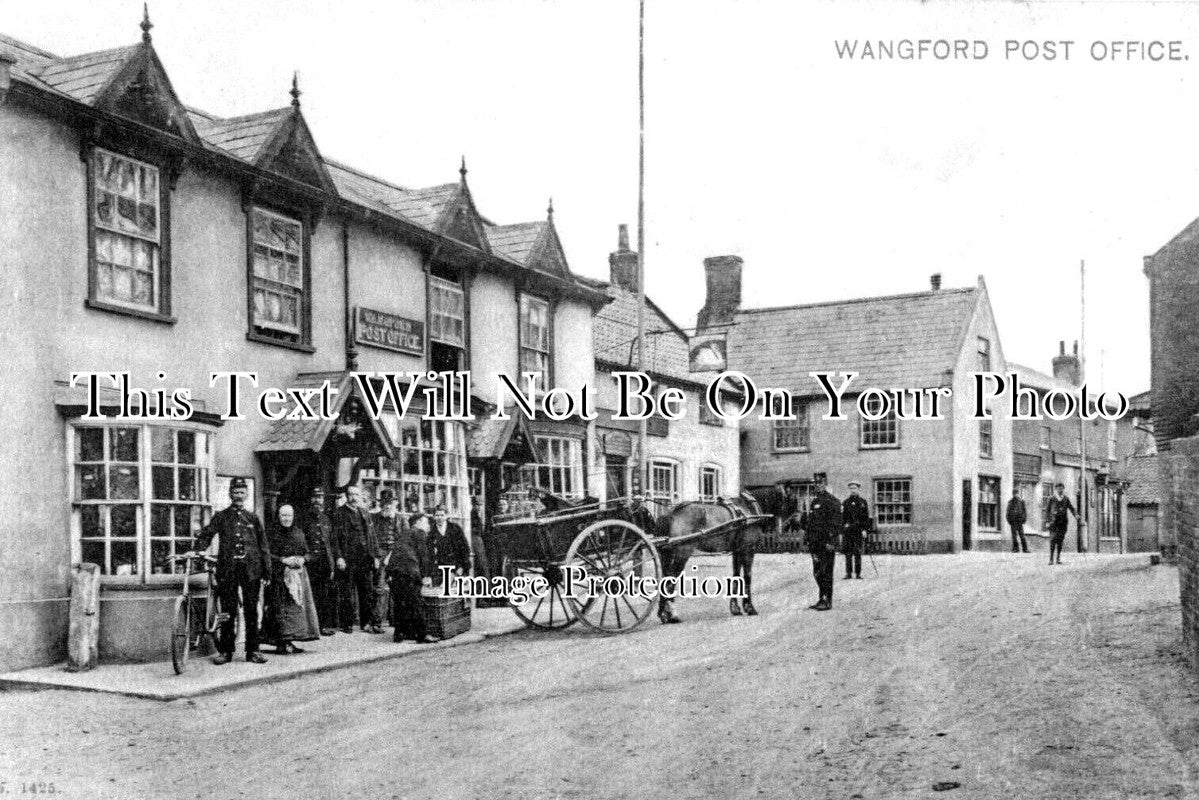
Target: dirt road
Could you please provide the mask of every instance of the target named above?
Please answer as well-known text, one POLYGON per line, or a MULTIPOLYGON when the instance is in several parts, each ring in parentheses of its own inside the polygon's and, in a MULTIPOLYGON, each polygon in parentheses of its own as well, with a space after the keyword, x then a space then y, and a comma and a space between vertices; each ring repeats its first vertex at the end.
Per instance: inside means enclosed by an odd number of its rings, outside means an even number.
MULTIPOLYGON (((731 618, 720 600, 681 602, 682 626, 649 625, 626 636, 531 633, 189 701, 167 703, 56 691, 0 693, 0 779, 5 793, 18 793, 22 781, 53 782, 57 794, 68 798, 503 798, 980 797, 1059 798, 1199 797, 1199 681, 1180 658, 1177 572, 1170 567, 1148 567, 1147 557, 1074 557, 1067 566, 1049 568, 1039 556, 968 555, 878 558, 879 577, 838 582, 833 612, 808 611, 814 588, 805 556, 758 557, 758 618, 731 618)), ((726 560, 703 559, 702 573, 724 574, 726 560)))

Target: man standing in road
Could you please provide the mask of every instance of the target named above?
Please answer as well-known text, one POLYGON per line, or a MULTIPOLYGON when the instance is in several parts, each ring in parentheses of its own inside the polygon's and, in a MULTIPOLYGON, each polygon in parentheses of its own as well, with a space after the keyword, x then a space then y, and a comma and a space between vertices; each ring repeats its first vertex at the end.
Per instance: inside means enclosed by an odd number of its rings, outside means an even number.
POLYGON ((1012 552, 1018 552, 1029 553, 1028 547, 1023 528, 1027 518, 1026 506, 1023 500, 1014 492, 1006 508, 1005 518, 1010 527, 1012 542, 1012 552))
POLYGON ((337 508, 334 513, 332 523, 335 550, 340 620, 343 633, 353 633, 356 619, 364 630, 373 633, 384 633, 375 614, 374 578, 381 560, 374 531, 369 517, 363 508, 363 494, 360 486, 346 486, 346 504, 337 508))
POLYGON ((1061 555, 1062 548, 1068 527, 1068 514, 1072 514, 1078 523, 1078 515, 1069 498, 1064 496, 1065 485, 1059 482, 1055 486, 1055 492, 1048 502, 1047 510, 1051 532, 1049 564, 1062 564, 1061 555))
POLYGON ((332 526, 324 507, 325 493, 323 487, 317 486, 311 491, 309 506, 303 525, 308 545, 307 568, 317 610, 321 636, 332 636, 338 627, 337 594, 334 578, 336 571, 332 538, 332 526))
POLYGON ((840 501, 826 490, 827 476, 823 472, 814 474, 815 492, 810 501, 809 510, 802 516, 801 525, 805 531, 804 538, 813 562, 813 571, 820 595, 819 600, 809 608, 823 612, 832 608, 835 557, 843 527, 840 501))
POLYGON ((857 481, 849 481, 848 486, 850 494, 842 504, 842 512, 844 531, 843 549, 845 561, 845 579, 856 578, 861 580, 863 547, 866 534, 871 529, 871 520, 866 500, 859 495, 861 484, 857 481))
POLYGON ((228 616, 221 624, 218 640, 218 655, 213 658, 213 663, 221 665, 231 662, 235 646, 235 623, 240 602, 244 619, 246 661, 260 665, 268 660, 258 652, 259 642, 258 606, 263 578, 269 578, 271 565, 270 554, 263 524, 256 514, 244 508, 248 494, 245 478, 235 477, 230 481, 230 506, 216 514, 194 539, 194 550, 204 551, 216 537, 218 544, 216 575, 221 608, 228 616))

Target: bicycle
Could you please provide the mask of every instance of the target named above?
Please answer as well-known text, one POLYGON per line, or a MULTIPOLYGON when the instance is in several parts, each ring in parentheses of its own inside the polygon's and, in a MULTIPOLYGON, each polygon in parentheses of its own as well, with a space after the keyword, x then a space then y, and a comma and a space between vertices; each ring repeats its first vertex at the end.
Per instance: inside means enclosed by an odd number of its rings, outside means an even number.
POLYGON ((203 647, 208 652, 214 651, 220 625, 230 616, 221 610, 213 570, 217 558, 206 554, 190 551, 170 558, 173 563, 185 563, 182 592, 176 601, 170 641, 170 649, 173 668, 176 674, 184 673, 191 650, 203 647), (201 620, 191 589, 190 577, 199 574, 207 575, 205 611, 205 618, 201 620), (194 569, 195 561, 203 561, 204 569, 194 569))

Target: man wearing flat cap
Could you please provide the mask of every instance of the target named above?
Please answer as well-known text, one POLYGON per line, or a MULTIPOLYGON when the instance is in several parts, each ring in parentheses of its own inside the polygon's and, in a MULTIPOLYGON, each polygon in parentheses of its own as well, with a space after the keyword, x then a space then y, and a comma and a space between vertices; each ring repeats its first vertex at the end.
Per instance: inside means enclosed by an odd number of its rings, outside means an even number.
POLYGON ((312 490, 303 527, 306 534, 308 550, 307 561, 307 570, 317 609, 321 636, 332 636, 339 626, 337 608, 337 595, 334 583, 335 563, 331 522, 325 510, 325 490, 318 485, 312 490))
POLYGON ((863 547, 866 535, 871 528, 871 520, 866 500, 859 493, 861 486, 860 482, 853 480, 848 483, 849 495, 842 504, 842 514, 844 530, 843 541, 843 550, 845 561, 845 579, 855 578, 861 579, 863 547))
MULTIPOLYGON (((398 503, 394 490, 385 487, 379 494, 380 509, 371 515, 379 551, 384 558, 392 551, 394 543, 404 528, 404 519, 398 512, 398 503)), ((392 607, 386 569, 382 565, 376 570, 375 583, 375 595, 376 601, 375 616, 381 625, 387 622, 392 615, 392 607)))
POLYGON ((801 527, 805 530, 804 538, 813 562, 813 571, 820 595, 818 601, 809 608, 824 612, 831 609, 832 602, 836 553, 843 530, 841 502, 827 490, 827 475, 821 471, 813 476, 815 491, 810 501, 809 509, 801 518, 801 527))
POLYGON ((263 578, 270 578, 271 559, 264 527, 257 515, 245 508, 248 492, 245 478, 236 477, 231 480, 229 491, 231 505, 216 514, 194 539, 193 548, 198 551, 207 549, 215 537, 218 543, 216 570, 217 590, 222 611, 228 615, 221 625, 218 638, 218 654, 212 661, 218 665, 230 663, 235 647, 235 624, 240 604, 244 619, 246 661, 253 663, 266 663, 267 659, 258 653, 259 641, 258 606, 263 578))

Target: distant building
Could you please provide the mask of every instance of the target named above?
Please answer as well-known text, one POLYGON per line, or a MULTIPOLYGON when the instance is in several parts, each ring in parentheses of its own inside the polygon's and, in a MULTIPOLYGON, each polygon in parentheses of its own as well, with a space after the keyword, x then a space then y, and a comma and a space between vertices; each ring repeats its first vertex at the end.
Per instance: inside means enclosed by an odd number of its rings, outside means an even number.
MULTIPOLYGON (((741 490, 739 422, 725 421, 710 412, 702 396, 713 374, 689 372, 690 338, 648 296, 644 300, 645 337, 645 370, 658 388, 673 387, 683 391, 686 415, 673 422, 656 416, 647 421, 647 471, 642 488, 655 514, 681 500, 714 500, 718 497, 738 494, 741 490)), ((604 497, 628 497, 641 481, 636 477, 638 422, 611 419, 618 403, 613 372, 636 369, 637 302, 637 253, 629 248, 626 226, 620 225, 617 250, 609 254, 610 283, 600 285, 612 300, 594 318, 595 380, 598 419, 596 423, 597 456, 600 460, 591 472, 605 478, 597 493, 604 497)), ((740 402, 740 395, 727 394, 724 402, 731 407, 740 402)))
POLYGON ((727 256, 705 259, 707 299, 697 321, 700 332, 727 329, 728 368, 744 372, 760 386, 785 389, 792 397, 792 420, 764 421, 756 413, 742 421, 741 453, 743 482, 750 488, 785 486, 804 504, 812 491, 812 473, 826 472, 832 492, 844 498, 848 480, 859 480, 879 526, 881 547, 898 552, 947 552, 965 549, 1001 549, 1007 546, 1002 510, 1012 488, 1012 428, 1002 403, 991 404, 994 420, 978 420, 972 417, 973 371, 1004 371, 1005 361, 983 278, 970 288, 942 289, 939 275, 933 275, 928 292, 759 309, 740 308, 742 259, 727 256), (954 396, 942 403, 943 420, 899 419, 894 410, 874 421, 862 417, 855 406, 859 392, 872 387, 885 390, 951 388, 954 396), (809 373, 816 370, 858 373, 846 396, 848 420, 825 420, 826 396, 809 373))

